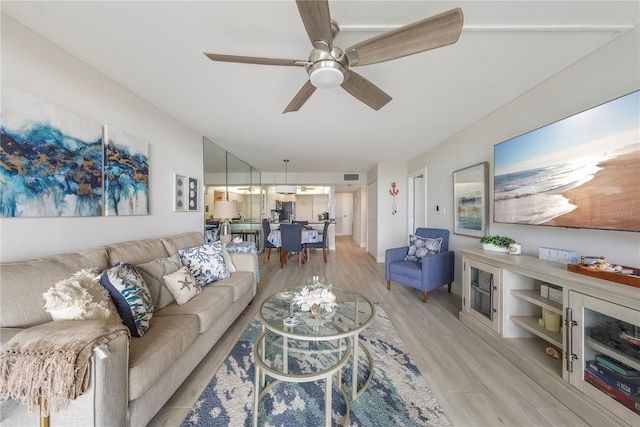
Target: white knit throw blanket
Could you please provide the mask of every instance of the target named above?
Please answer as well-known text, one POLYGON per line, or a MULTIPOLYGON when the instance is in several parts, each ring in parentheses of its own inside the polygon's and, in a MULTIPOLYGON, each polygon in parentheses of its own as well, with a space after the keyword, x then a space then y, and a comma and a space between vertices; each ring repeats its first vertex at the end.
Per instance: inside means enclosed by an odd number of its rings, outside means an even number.
POLYGON ((29 410, 39 403, 39 398, 43 398, 40 415, 48 416, 51 411, 55 412, 85 391, 89 383, 90 376, 89 363, 94 348, 109 341, 122 334, 129 334, 129 330, 124 325, 109 321, 97 320, 59 320, 25 329, 13 337, 2 350, 0 357, 0 400, 14 399, 28 405, 29 410))

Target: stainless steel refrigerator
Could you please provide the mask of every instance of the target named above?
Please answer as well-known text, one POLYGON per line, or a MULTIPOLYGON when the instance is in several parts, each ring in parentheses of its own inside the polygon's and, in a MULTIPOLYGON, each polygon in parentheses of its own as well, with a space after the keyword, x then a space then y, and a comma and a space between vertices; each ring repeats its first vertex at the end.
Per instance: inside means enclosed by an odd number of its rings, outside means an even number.
POLYGON ((290 222, 295 214, 295 202, 281 202, 281 204, 279 214, 279 221, 282 222, 290 222))

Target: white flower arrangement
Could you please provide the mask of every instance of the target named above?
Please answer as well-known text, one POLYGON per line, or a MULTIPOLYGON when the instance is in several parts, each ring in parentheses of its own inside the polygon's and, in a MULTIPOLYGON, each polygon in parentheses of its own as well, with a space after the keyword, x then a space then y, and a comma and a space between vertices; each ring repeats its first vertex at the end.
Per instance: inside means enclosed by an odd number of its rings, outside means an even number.
POLYGON ((317 315, 322 312, 326 312, 330 313, 338 305, 335 301, 337 297, 331 291, 331 286, 327 287, 320 285, 316 285, 311 287, 305 286, 300 292, 295 294, 293 298, 293 303, 299 305, 302 311, 310 311, 313 315, 317 315))

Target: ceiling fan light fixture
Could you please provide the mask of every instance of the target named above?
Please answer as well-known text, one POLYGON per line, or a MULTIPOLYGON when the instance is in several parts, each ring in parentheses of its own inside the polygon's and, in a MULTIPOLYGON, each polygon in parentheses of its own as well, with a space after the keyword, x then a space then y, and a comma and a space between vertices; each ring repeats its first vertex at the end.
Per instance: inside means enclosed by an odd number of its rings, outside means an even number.
POLYGON ((331 60, 320 61, 313 64, 310 69, 310 81, 312 85, 319 89, 332 89, 338 87, 343 83, 344 79, 343 69, 342 65, 335 61, 331 60))

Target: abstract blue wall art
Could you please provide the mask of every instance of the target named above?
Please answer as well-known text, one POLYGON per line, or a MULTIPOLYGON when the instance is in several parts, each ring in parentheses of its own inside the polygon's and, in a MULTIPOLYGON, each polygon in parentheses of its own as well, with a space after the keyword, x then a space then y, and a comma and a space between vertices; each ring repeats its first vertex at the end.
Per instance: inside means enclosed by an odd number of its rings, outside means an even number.
POLYGON ((2 86, 2 101, 0 156, 0 217, 100 216, 102 212, 102 127, 98 122, 77 115, 48 102, 14 88, 2 86))
POLYGON ((142 139, 112 127, 105 126, 105 143, 104 147, 105 155, 104 171, 105 189, 105 215, 149 215, 149 210, 148 200, 149 192, 148 143, 142 139))

